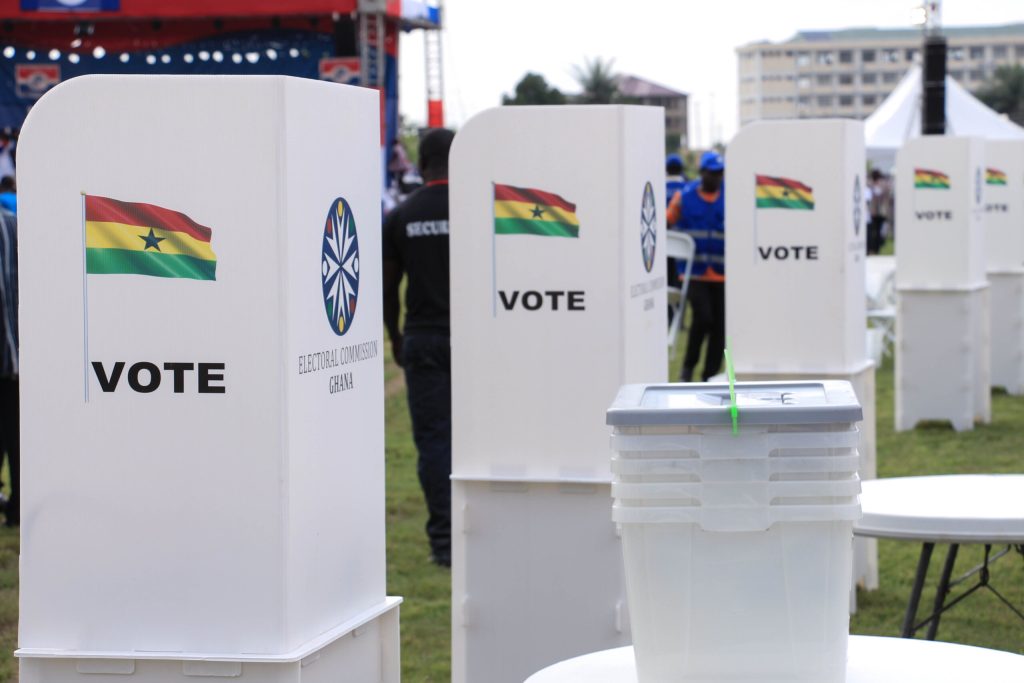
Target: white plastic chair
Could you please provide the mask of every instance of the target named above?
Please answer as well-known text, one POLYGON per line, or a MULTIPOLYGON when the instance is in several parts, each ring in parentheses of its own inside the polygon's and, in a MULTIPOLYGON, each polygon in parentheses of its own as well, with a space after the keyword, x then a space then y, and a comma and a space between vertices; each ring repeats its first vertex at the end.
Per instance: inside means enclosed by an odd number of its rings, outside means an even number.
POLYGON ((884 356, 890 355, 895 342, 896 300, 895 272, 896 268, 895 258, 890 256, 868 256, 866 263, 866 273, 865 282, 866 288, 868 331, 868 350, 878 365, 884 356))
POLYGON ((667 288, 667 297, 672 313, 668 334, 668 345, 670 362, 674 358, 676 342, 685 312, 686 300, 696 246, 694 239, 684 233, 670 229, 667 233, 666 253, 668 257, 686 261, 685 271, 678 287, 674 282, 669 282, 667 288))

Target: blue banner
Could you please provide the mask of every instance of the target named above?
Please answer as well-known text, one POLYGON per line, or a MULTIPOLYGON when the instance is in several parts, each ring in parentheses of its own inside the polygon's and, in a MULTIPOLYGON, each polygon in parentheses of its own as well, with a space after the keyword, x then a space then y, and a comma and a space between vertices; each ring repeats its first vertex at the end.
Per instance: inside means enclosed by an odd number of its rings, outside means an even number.
POLYGON ((120 10, 120 0, 21 0, 21 10, 28 12, 36 11, 59 12, 106 12, 111 11, 115 12, 120 10))

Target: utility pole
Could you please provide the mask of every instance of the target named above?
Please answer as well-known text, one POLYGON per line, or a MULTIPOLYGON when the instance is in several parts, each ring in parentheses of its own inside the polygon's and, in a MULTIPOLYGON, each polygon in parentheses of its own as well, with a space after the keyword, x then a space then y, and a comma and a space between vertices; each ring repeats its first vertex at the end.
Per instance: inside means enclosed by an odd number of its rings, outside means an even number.
POLYGON ((922 80, 923 84, 922 113, 922 135, 943 135, 946 131, 946 90, 945 86, 947 66, 947 41, 942 33, 941 18, 941 0, 928 0, 922 5, 925 13, 923 28, 923 65, 922 80))

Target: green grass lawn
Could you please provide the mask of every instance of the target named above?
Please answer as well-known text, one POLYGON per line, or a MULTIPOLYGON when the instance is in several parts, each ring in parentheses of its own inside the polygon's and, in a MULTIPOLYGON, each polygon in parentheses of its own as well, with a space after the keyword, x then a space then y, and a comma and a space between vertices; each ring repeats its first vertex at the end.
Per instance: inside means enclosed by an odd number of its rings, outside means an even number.
MULTIPOLYGON (((424 527, 426 516, 416 474, 416 454, 412 438, 401 373, 388 356, 386 364, 388 593, 405 597, 401 610, 403 679, 412 683, 449 681, 450 677, 450 573, 429 563, 424 527)), ((959 435, 947 427, 935 426, 899 434, 893 432, 893 372, 888 363, 877 373, 878 463, 880 477, 927 474, 1024 471, 1024 399, 996 393, 993 398, 993 423, 959 435)), ((881 590, 859 594, 859 610, 850 627, 855 634, 898 635, 920 548, 916 544, 890 541, 880 542, 881 590)), ((943 616, 939 639, 1024 653, 1024 623, 984 590, 943 616)), ((0 681, 16 681, 16 665, 10 654, 16 645, 17 611, 17 533, 0 527, 0 681)), ((1024 560, 1016 553, 995 563, 991 580, 1013 603, 1024 606, 1024 560)), ((933 558, 931 575, 921 608, 929 606, 945 549, 940 547, 933 558)), ((980 558, 980 547, 968 546, 961 552, 958 569, 973 566, 980 558)), ((681 348, 672 371, 677 374, 681 348)))

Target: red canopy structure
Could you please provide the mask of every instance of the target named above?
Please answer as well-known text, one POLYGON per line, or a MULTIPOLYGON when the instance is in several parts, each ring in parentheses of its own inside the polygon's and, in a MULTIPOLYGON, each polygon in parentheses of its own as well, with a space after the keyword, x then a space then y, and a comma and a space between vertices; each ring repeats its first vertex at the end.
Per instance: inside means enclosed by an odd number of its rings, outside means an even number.
MULTIPOLYGON (((397 37, 399 30, 426 29, 435 35, 440 27, 439 5, 409 0, 0 0, 0 126, 18 127, 33 102, 59 81, 86 73, 168 73, 283 74, 324 79, 376 88, 382 93, 382 140, 391 140, 397 133, 397 37)), ((428 95, 428 108, 433 114, 431 126, 443 125, 439 95, 428 95)))

